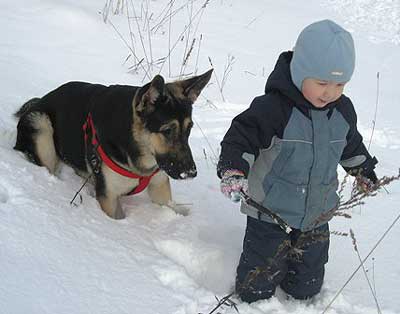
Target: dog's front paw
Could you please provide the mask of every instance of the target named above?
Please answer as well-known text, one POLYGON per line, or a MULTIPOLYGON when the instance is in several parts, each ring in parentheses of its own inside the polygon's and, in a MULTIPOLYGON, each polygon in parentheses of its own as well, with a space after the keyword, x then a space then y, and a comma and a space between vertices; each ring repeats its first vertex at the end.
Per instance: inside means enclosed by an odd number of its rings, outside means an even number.
POLYGON ((125 219, 126 217, 125 213, 121 207, 119 205, 116 209, 112 218, 118 220, 125 219))
POLYGON ((174 212, 183 216, 188 216, 190 212, 190 208, 183 204, 178 204, 174 201, 170 200, 167 205, 163 205, 163 207, 166 207, 172 209, 174 212))

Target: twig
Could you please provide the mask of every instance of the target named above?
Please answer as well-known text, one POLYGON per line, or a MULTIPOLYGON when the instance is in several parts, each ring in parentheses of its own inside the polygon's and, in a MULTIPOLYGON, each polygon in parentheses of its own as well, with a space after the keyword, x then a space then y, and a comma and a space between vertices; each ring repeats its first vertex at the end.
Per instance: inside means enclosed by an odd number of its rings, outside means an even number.
POLYGON ((199 58, 200 50, 203 36, 201 33, 200 36, 197 52, 196 59, 195 67, 195 71, 194 72, 196 76, 198 71, 198 66, 199 58))
POLYGON ((255 209, 257 209, 260 215, 262 214, 268 217, 273 220, 276 224, 278 224, 281 229, 287 234, 290 234, 292 231, 292 229, 288 223, 281 218, 278 214, 274 212, 270 209, 265 207, 252 199, 242 188, 239 193, 241 198, 244 203, 254 208, 255 209))
MULTIPOLYGON (((140 40, 145 58, 148 66, 148 71, 152 72, 151 66, 149 60, 149 58, 147 54, 147 50, 145 46, 145 44, 143 40, 143 37, 138 20, 139 19, 135 18, 136 23, 137 27, 137 32, 138 30, 140 40)), ((137 17, 135 8, 134 4, 132 0, 130 0, 134 15, 136 17, 137 17)))
MULTIPOLYGON (((165 14, 159 23, 153 26, 151 30, 152 30, 152 32, 156 33, 159 29, 164 24, 166 20, 170 19, 171 17, 175 15, 180 11, 184 9, 187 5, 186 2, 185 4, 179 7, 172 12, 171 10, 170 12, 165 14)), ((170 5, 172 1, 172 5, 175 1, 175 0, 170 1, 170 5)), ((156 21, 160 16, 160 15, 155 19, 156 21)))
POLYGON ((75 194, 71 201, 70 200, 70 205, 74 205, 77 206, 74 202, 74 201, 78 195, 80 196, 80 200, 82 204, 82 196, 79 194, 84 187, 88 182, 92 176, 94 174, 90 174, 84 181, 84 182, 75 194))
POLYGON ((347 237, 349 234, 345 232, 335 231, 330 231, 331 236, 332 235, 339 236, 347 237))
POLYGON ((380 74, 381 73, 377 72, 377 76, 376 99, 375 107, 374 118, 372 122, 373 123, 372 130, 368 146, 368 150, 369 150, 371 145, 373 136, 374 134, 376 123, 378 107, 379 99, 379 90, 380 74))
POLYGON ((153 14, 150 14, 149 18, 148 16, 149 10, 148 8, 149 6, 147 1, 146 19, 147 23, 147 29, 148 41, 149 49, 151 64, 153 64, 153 57, 152 44, 152 40, 150 28, 150 21, 152 17, 153 14))
POLYGON ((265 11, 262 11, 259 15, 252 19, 245 27, 246 28, 247 28, 252 24, 263 15, 264 15, 265 11))
POLYGON ((249 74, 253 76, 258 76, 256 74, 247 70, 245 70, 244 73, 249 74))
POLYGON ((383 187, 389 184, 393 181, 398 180, 400 179, 400 170, 399 168, 399 173, 397 176, 393 176, 389 177, 385 176, 379 179, 376 184, 375 183, 371 190, 365 191, 361 191, 354 189, 351 196, 349 200, 340 203, 338 209, 336 210, 341 211, 346 210, 354 207, 360 204, 363 204, 362 200, 367 197, 372 197, 377 195, 377 190, 378 192, 379 188, 383 187))
POLYGON ((375 278, 375 263, 374 265, 375 258, 372 258, 372 271, 373 281, 374 291, 375 295, 377 295, 376 290, 375 281, 376 283, 375 278))
POLYGON ((343 179, 340 185, 340 187, 338 193, 340 201, 341 202, 343 198, 343 193, 349 177, 350 177, 350 174, 346 172, 346 174, 343 179))
POLYGON ((323 314, 327 312, 327 311, 331 306, 337 298, 347 285, 353 278, 358 271, 369 257, 379 245, 386 236, 397 222, 400 218, 400 214, 399 214, 388 228, 370 251, 367 256, 363 259, 361 263, 354 271, 345 283, 338 291, 333 298, 329 303, 321 314, 323 314))
MULTIPOLYGON (((221 97, 223 101, 224 103, 225 101, 225 99, 223 94, 221 85, 219 81, 218 76, 215 70, 214 72, 214 76, 216 80, 218 86, 219 92, 220 90, 221 97)), ((208 57, 209 62, 212 67, 214 68, 212 61, 210 57, 208 57)))
POLYGON ((353 188, 351 195, 349 199, 345 201, 343 199, 343 193, 346 181, 348 180, 346 175, 343 181, 340 186, 339 193, 339 202, 338 206, 332 208, 332 209, 322 213, 312 224, 314 226, 320 225, 325 222, 330 220, 334 216, 341 216, 347 218, 351 218, 351 215, 345 211, 364 204, 364 199, 368 197, 372 197, 376 196, 379 189, 391 183, 392 181, 400 179, 400 168, 398 176, 387 177, 385 176, 378 180, 372 187, 365 191, 353 188))
POLYGON ((129 10, 129 6, 127 6, 127 18, 129 30, 131 42, 132 48, 131 46, 131 51, 133 51, 135 59, 135 62, 138 62, 139 60, 137 56, 136 55, 135 49, 134 40, 135 39, 133 31, 132 30, 131 23, 130 19, 131 21, 129 10))
MULTIPOLYGON (((168 8, 170 9, 173 2, 175 2, 175 0, 170 0, 164 7, 158 15, 159 16, 155 17, 154 21, 156 21, 164 14, 164 12, 168 12, 168 8)), ((152 29, 153 32, 154 28, 154 26, 152 29)), ((163 20, 165 16, 166 15, 164 15, 163 20)), ((165 14, 169 14, 167 13, 165 13, 165 14)))
POLYGON ((192 118, 195 123, 199 129, 207 143, 213 155, 214 159, 214 163, 216 164, 218 160, 218 158, 212 146, 204 132, 199 124, 196 120, 197 119, 192 118))
POLYGON ((181 74, 183 73, 185 69, 189 58, 193 49, 196 39, 197 38, 193 38, 191 46, 183 62, 181 74))
MULTIPOLYGON (((189 26, 190 25, 186 25, 183 31, 182 31, 178 37, 178 38, 172 47, 169 51, 167 58, 171 55, 172 52, 175 48, 179 42, 182 36, 186 31, 186 30, 189 26)), ((205 9, 209 1, 210 0, 206 0, 202 7, 193 15, 193 18, 192 23, 202 11, 203 10, 205 9)), ((160 74, 164 66, 165 62, 163 63, 162 63, 159 69, 159 72, 160 74)))
MULTIPOLYGON (((233 301, 230 299, 235 293, 236 292, 232 292, 224 297, 220 300, 216 297, 215 297, 218 303, 208 314, 212 314, 213 313, 219 308, 224 305, 226 305, 232 308, 233 307, 236 311, 238 314, 239 312, 237 308, 237 304, 233 301)), ((198 313, 201 314, 203 313, 198 313)))
POLYGON ((365 267, 358 249, 357 242, 354 233, 352 229, 350 229, 350 236, 351 236, 354 249, 356 251, 359 261, 362 266, 363 272, 366 279, 369 287, 374 299, 377 309, 378 313, 380 314, 382 313, 380 307, 375 293, 367 274, 365 267))
MULTIPOLYGON (((139 60, 135 52, 129 45, 118 30, 111 21, 108 21, 108 22, 113 28, 127 47, 129 49, 136 60, 139 61, 139 60)), ((151 80, 151 76, 149 75, 148 70, 145 69, 142 62, 141 61, 137 64, 141 66, 145 73, 145 76, 150 80, 151 80)))
MULTIPOLYGON (((187 3, 187 7, 189 11, 189 21, 187 31, 183 56, 183 60, 181 66, 180 75, 181 77, 183 73, 185 68, 185 61, 188 57, 190 54, 190 52, 188 52, 190 36, 191 32, 193 15, 193 1, 190 1, 187 3), (189 2, 190 2, 191 5, 189 10, 189 2)), ((192 44, 192 48, 194 43, 194 41, 192 44)))
POLYGON ((225 66, 225 67, 221 84, 221 88, 223 89, 224 88, 226 83, 228 79, 229 74, 232 72, 233 65, 235 61, 235 57, 230 55, 228 55, 227 58, 227 62, 225 66))
POLYGON ((172 7, 174 3, 175 0, 171 1, 170 4, 169 12, 170 12, 169 18, 168 35, 168 63, 169 77, 171 77, 171 32, 172 16, 171 11, 172 13, 172 7))

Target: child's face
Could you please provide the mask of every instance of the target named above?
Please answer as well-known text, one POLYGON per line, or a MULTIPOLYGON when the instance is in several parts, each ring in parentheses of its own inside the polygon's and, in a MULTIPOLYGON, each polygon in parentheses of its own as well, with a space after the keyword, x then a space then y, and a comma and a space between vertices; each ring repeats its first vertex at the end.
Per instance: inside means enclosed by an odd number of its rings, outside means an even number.
POLYGON ((312 78, 306 78, 302 84, 302 93, 305 98, 313 105, 318 108, 322 108, 332 102, 336 100, 342 95, 345 83, 339 83, 328 81, 320 80, 312 78))

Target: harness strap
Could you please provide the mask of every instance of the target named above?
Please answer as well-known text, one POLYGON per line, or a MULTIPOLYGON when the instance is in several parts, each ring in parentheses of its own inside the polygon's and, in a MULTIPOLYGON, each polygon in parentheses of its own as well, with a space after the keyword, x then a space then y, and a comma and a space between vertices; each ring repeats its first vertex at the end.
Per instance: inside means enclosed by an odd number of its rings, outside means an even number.
POLYGON ((123 176, 139 180, 139 184, 127 195, 133 195, 142 192, 148 185, 152 177, 159 172, 159 169, 155 170, 151 175, 147 176, 141 176, 130 171, 120 166, 111 159, 107 155, 104 151, 98 140, 96 131, 91 114, 89 112, 86 122, 83 124, 84 138, 86 146, 88 146, 88 143, 93 145, 95 152, 97 152, 100 159, 102 161, 111 169, 115 172, 123 176), (91 140, 88 142, 90 131, 91 133, 91 140))

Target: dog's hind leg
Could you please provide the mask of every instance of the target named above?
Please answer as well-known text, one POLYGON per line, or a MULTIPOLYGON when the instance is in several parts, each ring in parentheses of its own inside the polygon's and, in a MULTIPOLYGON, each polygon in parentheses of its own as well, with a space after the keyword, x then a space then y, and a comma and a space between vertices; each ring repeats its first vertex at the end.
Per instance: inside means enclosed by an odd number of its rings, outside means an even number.
POLYGON ((53 137, 54 131, 52 124, 48 115, 42 112, 33 111, 22 115, 18 124, 17 142, 14 148, 25 153, 30 160, 41 166, 45 166, 49 171, 50 173, 54 174, 59 160, 56 151, 53 137))
POLYGON ((54 174, 59 160, 56 151, 54 141, 54 130, 52 125, 50 119, 47 114, 41 113, 37 113, 37 117, 35 120, 35 127, 38 131, 35 137, 36 153, 42 165, 48 169, 50 173, 54 174))

